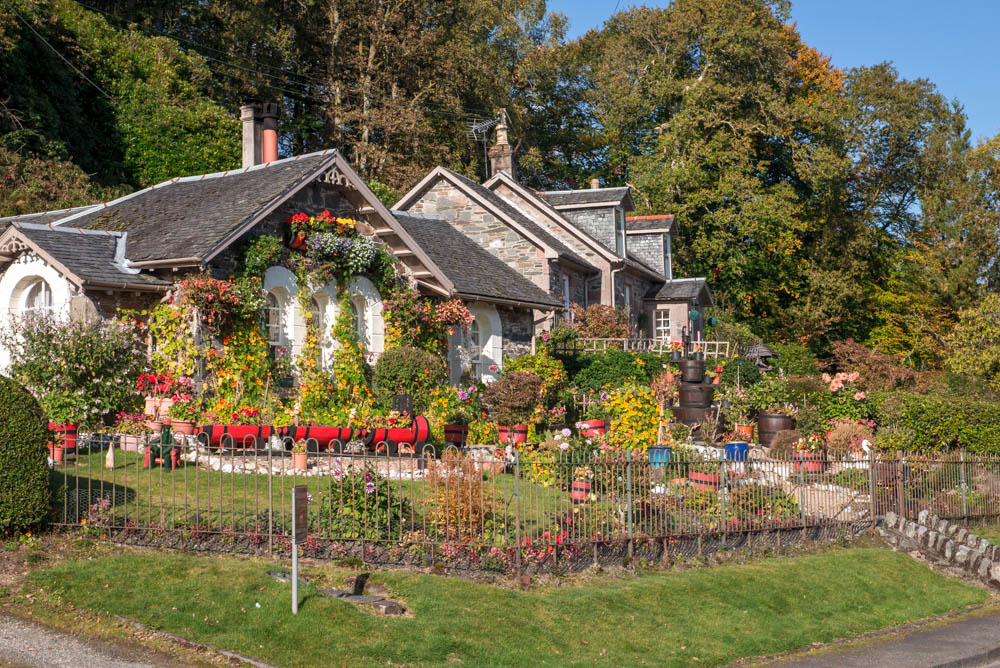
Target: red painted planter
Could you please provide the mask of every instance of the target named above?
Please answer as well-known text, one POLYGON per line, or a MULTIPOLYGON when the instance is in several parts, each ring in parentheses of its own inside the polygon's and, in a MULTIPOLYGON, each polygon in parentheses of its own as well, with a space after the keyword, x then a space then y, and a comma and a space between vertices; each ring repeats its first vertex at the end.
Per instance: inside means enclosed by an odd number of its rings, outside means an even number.
POLYGON ((295 250, 305 250, 306 246, 306 238, 302 235, 291 240, 289 244, 289 248, 295 250))
MULTIPOLYGON (((345 444, 350 441, 353 433, 351 428, 326 426, 291 426, 277 429, 277 433, 284 439, 290 439, 293 443, 303 439, 307 441, 307 450, 324 451, 329 449, 334 441, 339 441, 341 445, 345 444), (315 440, 315 445, 310 441, 315 440)), ((286 441, 285 445, 286 449, 290 447, 286 441)))
POLYGON ((603 420, 592 420, 588 421, 584 421, 580 423, 580 435, 586 437, 595 437, 606 433, 607 429, 607 423, 603 420))
POLYGON ((505 426, 498 426, 499 441, 503 444, 522 444, 527 441, 528 425, 514 425, 513 427, 505 426))
POLYGON ((199 434, 205 434, 208 440, 208 446, 221 446, 233 449, 255 449, 257 445, 257 439, 264 439, 269 438, 272 432, 272 426, 242 425, 208 425, 200 427, 199 434))
POLYGON ((468 425, 444 425, 444 438, 446 442, 459 446, 463 446, 467 443, 468 433, 468 425))
POLYGON ((587 501, 591 490, 591 483, 588 481, 572 481, 570 497, 574 503, 582 503, 587 501))
POLYGON ((825 469, 826 465, 824 452, 793 452, 794 468, 795 471, 803 471, 811 473, 822 473, 825 469))
POLYGON ((709 474, 698 472, 689 472, 688 477, 689 482, 699 489, 707 491, 714 491, 718 489, 720 482, 720 475, 716 474, 709 474))
POLYGON ((77 438, 79 423, 61 424, 53 422, 48 423, 49 430, 61 435, 63 439, 63 446, 66 451, 75 451, 77 444, 77 438))
POLYGON ((422 416, 415 416, 410 427, 404 428, 376 428, 365 430, 362 435, 367 446, 371 449, 378 451, 379 444, 393 442, 398 446, 403 445, 414 447, 427 441, 430 434, 430 428, 427 419, 422 416))

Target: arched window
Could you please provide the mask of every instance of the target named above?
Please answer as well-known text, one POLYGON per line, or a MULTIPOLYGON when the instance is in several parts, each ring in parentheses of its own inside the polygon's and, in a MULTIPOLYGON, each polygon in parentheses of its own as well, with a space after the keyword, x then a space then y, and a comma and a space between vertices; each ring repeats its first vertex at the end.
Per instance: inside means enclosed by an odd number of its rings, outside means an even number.
POLYGON ((274 348, 280 347, 284 346, 284 329, 283 302, 274 291, 267 293, 266 302, 266 319, 269 345, 274 348))
POLYGON ((481 332, 478 321, 473 321, 469 328, 468 345, 468 349, 472 378, 478 381, 482 379, 483 375, 482 340, 481 332))
POLYGON ((39 315, 51 315, 53 311, 52 293, 51 288, 45 280, 39 279, 33 283, 25 290, 22 311, 26 314, 31 313, 39 315))
POLYGON ((365 350, 371 349, 371 343, 368 331, 367 314, 366 302, 364 296, 360 295, 356 295, 351 299, 352 321, 357 338, 362 344, 365 350))
POLYGON ((326 312, 325 303, 318 295, 314 295, 310 301, 309 308, 311 317, 311 321, 315 328, 320 356, 319 363, 322 368, 326 368, 328 361, 327 348, 331 341, 331 336, 328 330, 329 324, 326 312))

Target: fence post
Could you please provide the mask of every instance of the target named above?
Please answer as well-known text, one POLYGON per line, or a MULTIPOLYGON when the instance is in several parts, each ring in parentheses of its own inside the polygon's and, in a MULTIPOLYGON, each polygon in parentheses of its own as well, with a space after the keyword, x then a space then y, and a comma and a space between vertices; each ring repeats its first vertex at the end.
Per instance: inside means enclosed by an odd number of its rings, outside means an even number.
POLYGON ((902 452, 899 450, 896 451, 896 486, 897 508, 897 513, 902 517, 907 517, 905 510, 906 506, 905 501, 904 469, 903 465, 902 452))
POLYGON ((870 511, 871 523, 869 531, 870 535, 874 535, 876 523, 877 508, 876 507, 876 488, 874 468, 875 464, 875 449, 870 449, 868 455, 869 480, 870 500, 870 511))
POLYGON ((721 517, 723 532, 723 550, 726 546, 727 528, 726 514, 727 512, 726 502, 726 498, 728 494, 725 459, 723 459, 721 464, 720 491, 719 497, 721 509, 721 517))
POLYGON ((626 449, 627 471, 627 519, 628 541, 628 555, 630 559, 633 557, 633 506, 632 483, 633 478, 632 471, 632 464, 631 451, 626 449))
POLYGON ((517 574, 519 578, 522 574, 521 553, 521 547, 522 543, 521 536, 521 501, 519 492, 520 470, 520 463, 519 448, 513 448, 515 471, 515 522, 516 544, 516 556, 515 554, 517 574))
POLYGON ((273 450, 268 446, 268 548, 269 554, 273 554, 273 478, 274 474, 273 467, 273 450))
POLYGON ((967 521, 968 516, 967 499, 966 465, 965 463, 964 448, 959 451, 960 463, 959 473, 960 479, 960 485, 962 500, 962 512, 963 520, 967 521))

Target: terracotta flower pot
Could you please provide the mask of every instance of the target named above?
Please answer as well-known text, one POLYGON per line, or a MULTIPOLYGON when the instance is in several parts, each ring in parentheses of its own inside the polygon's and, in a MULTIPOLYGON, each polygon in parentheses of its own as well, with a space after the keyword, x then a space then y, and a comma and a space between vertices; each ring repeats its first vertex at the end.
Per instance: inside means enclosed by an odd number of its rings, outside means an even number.
POLYGON ((156 414, 159 404, 159 398, 151 396, 146 396, 145 399, 144 414, 148 416, 153 416, 156 414))
POLYGON ((292 458, 294 469, 298 471, 306 471, 308 468, 307 460, 308 452, 292 452, 292 458))
POLYGON ((735 427, 736 436, 743 441, 751 442, 753 438, 754 426, 752 425, 737 424, 735 427))
POLYGON ((121 434, 119 440, 119 446, 121 450, 137 452, 142 439, 138 436, 125 434, 121 434))
POLYGON ((528 426, 519 424, 512 427, 506 426, 498 426, 498 431, 500 442, 504 444, 524 444, 527 440, 528 426))
POLYGON ((161 434, 163 427, 163 422, 159 420, 153 421, 147 421, 146 425, 150 430, 154 434, 161 434))
POLYGON ((717 376, 713 378, 712 379, 711 384, 714 385, 720 385, 721 383, 721 376, 717 376))
POLYGON ((674 382, 675 377, 675 373, 671 372, 665 372, 666 380, 669 384, 670 383, 674 382))
POLYGON ((184 435, 193 435, 195 431, 195 422, 187 420, 173 420, 171 422, 174 433, 184 435))
POLYGON ((606 433, 607 429, 607 423, 603 420, 591 420, 580 422, 580 435, 586 437, 595 437, 606 433))
POLYGON ((825 469, 826 465, 824 452, 815 452, 793 451, 794 469, 796 472, 801 471, 812 473, 822 473, 825 469))
POLYGON ((50 443, 49 446, 50 456, 54 463, 61 463, 64 461, 65 453, 65 448, 59 445, 55 445, 50 443))
POLYGON ((575 503, 583 503, 587 501, 591 490, 591 483, 588 481, 573 481, 571 485, 571 500, 575 503))

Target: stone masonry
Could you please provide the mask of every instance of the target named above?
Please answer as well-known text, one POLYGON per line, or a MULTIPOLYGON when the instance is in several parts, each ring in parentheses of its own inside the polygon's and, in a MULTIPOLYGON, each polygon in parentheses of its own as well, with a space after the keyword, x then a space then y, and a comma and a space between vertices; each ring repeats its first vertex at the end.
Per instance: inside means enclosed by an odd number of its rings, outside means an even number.
POLYGON ((994 589, 1000 589, 1000 547, 972 533, 962 526, 932 514, 926 509, 919 513, 916 522, 888 511, 878 532, 891 546, 910 553, 916 553, 946 572, 973 579, 994 589))

